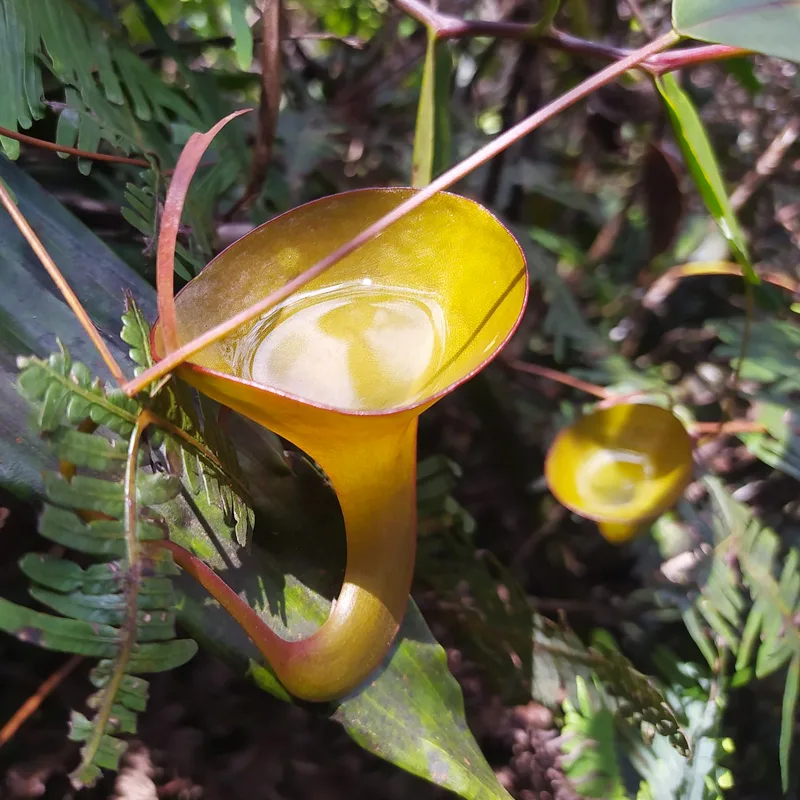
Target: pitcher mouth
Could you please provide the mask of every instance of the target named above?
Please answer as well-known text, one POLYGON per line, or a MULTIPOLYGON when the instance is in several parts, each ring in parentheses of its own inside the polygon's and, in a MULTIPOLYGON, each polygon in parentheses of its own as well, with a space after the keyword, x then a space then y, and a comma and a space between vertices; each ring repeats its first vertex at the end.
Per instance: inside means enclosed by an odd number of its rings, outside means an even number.
MULTIPOLYGON (((524 292, 518 315, 506 335, 486 358, 461 377, 435 393, 419 396, 411 402, 380 409, 359 409, 345 408, 314 401, 296 394, 246 378, 229 373, 205 367, 190 361, 183 362, 175 371, 188 370, 201 378, 208 377, 233 383, 277 396, 308 406, 347 416, 363 416, 374 417, 389 416, 417 409, 434 403, 454 390, 480 372, 497 357, 516 332, 524 316, 529 296, 529 282, 527 278, 527 268, 523 267, 504 293, 503 298, 517 285, 520 279, 524 281, 524 292)), ((164 357, 157 352, 156 335, 160 320, 156 319, 150 330, 150 349, 156 363, 164 357)), ((437 371, 442 370, 470 346, 468 341, 437 371)), ((433 382, 435 375, 428 382, 433 382)))
MULTIPOLYGON (((437 376, 468 350, 472 340, 490 321, 494 312, 523 280, 523 293, 516 318, 503 337, 491 350, 487 356, 466 373, 437 391, 427 394, 415 393, 414 400, 377 409, 344 407, 317 401, 284 389, 225 371, 203 366, 191 361, 183 362, 175 371, 189 371, 198 378, 194 383, 201 384, 205 378, 231 383, 292 401, 305 406, 353 417, 385 417, 411 411, 431 405, 454 390, 477 374, 496 358, 517 330, 526 310, 530 288, 525 254, 516 238, 497 217, 475 201, 449 192, 442 192, 438 194, 453 196, 479 207, 505 229, 519 252, 522 267, 491 307, 465 343, 443 363, 425 383, 433 384, 437 376)), ((156 336, 160 322, 158 318, 151 327, 150 336, 151 352, 156 363, 164 357, 158 352, 156 336)), ((364 188, 339 193, 335 196, 353 195, 365 192, 375 192, 375 188, 364 188)), ((410 191, 407 187, 388 187, 380 190, 388 193, 410 191)), ((293 213, 296 209, 291 209, 264 224, 269 225, 279 218, 293 213)), ((309 206, 329 200, 329 196, 304 204, 309 206)), ((238 240, 219 254, 215 259, 237 244, 238 240)), ((176 296, 176 300, 190 284, 189 281, 176 296)))
MULTIPOLYGON (((576 423, 561 430, 550 445, 545 462, 545 479, 551 492, 560 504, 577 515, 595 522, 615 525, 638 525, 654 520, 664 513, 676 503, 691 479, 692 469, 691 445, 688 434, 676 418, 672 417, 685 437, 685 458, 676 458, 666 466, 653 465, 659 451, 641 448, 638 442, 627 439, 616 439, 602 447, 585 449, 574 462, 559 463, 559 447, 573 435, 576 423), (640 466, 644 474, 612 474, 600 478, 597 459, 619 464, 622 455, 626 463, 640 466), (601 493, 606 490, 617 491, 617 504, 610 496, 604 499, 601 493), (567 471, 572 477, 572 483, 561 480, 567 471), (623 496, 630 489, 630 498, 623 496)), ((638 408, 664 410, 658 406, 632 404, 638 408)))

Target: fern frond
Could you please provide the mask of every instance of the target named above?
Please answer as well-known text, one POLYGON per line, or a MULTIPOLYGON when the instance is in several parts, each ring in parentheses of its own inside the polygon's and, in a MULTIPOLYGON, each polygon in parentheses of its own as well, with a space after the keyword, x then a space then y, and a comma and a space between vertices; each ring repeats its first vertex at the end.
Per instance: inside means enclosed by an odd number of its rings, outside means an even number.
POLYGON ((602 701, 592 697, 587 682, 579 675, 576 679, 577 702, 573 704, 568 698, 564 702, 564 722, 560 737, 556 741, 564 754, 559 762, 570 782, 582 797, 610 800, 627 800, 615 749, 616 736, 614 714, 602 701))
POLYGON ((800 630, 796 622, 800 617, 800 553, 795 547, 784 550, 778 535, 755 519, 747 508, 734 500, 717 478, 707 477, 706 482, 713 503, 715 546, 710 561, 710 569, 693 608, 685 616, 687 627, 711 666, 717 671, 720 652, 729 651, 735 656, 736 681, 743 682, 754 676, 760 679, 788 665, 783 704, 780 744, 780 764, 784 787, 788 786, 788 771, 800 675, 800 630), (707 623, 714 636, 710 638, 703 622, 707 623))
MULTIPOLYGON (((246 546, 254 524, 254 514, 251 498, 235 449, 219 425, 219 406, 201 394, 198 404, 202 414, 202 422, 197 415, 190 388, 174 376, 169 383, 152 401, 152 408, 155 413, 172 424, 174 433, 181 433, 180 437, 168 436, 164 444, 166 462, 181 464, 184 478, 191 492, 205 491, 209 501, 221 507, 225 513, 225 522, 233 529, 239 545, 246 546)), ((151 365, 153 360, 150 350, 150 328, 131 297, 127 297, 121 337, 131 348, 129 354, 139 371, 151 365)))
MULTIPOLYGON (((142 172, 142 185, 126 183, 125 198, 127 205, 122 208, 121 212, 126 221, 142 234, 148 244, 148 250, 153 250, 158 237, 160 211, 163 201, 162 193, 163 183, 158 172, 154 169, 142 172)), ((204 226, 193 223, 191 203, 187 213, 187 221, 191 227, 190 250, 181 243, 176 244, 175 257, 175 272, 182 278, 187 281, 200 272, 211 253, 210 243, 200 234, 204 226)))
POLYGON ((573 346, 580 351, 597 351, 605 349, 598 333, 588 324, 572 294, 571 290, 560 275, 554 256, 532 238, 531 232, 521 226, 509 225, 512 231, 517 237, 526 254, 532 280, 539 282, 545 294, 548 311, 543 325, 545 333, 553 338, 555 359, 563 362, 567 346, 573 346))
MULTIPOLYGON (((96 152, 102 140, 125 152, 153 153, 163 159, 171 152, 171 145, 160 126, 166 126, 176 112, 186 124, 202 128, 205 122, 193 105, 175 88, 169 86, 130 49, 120 31, 82 0, 5 0, 0 12, 0 66, 4 75, 14 76, 9 89, 0 96, 0 123, 12 129, 30 127, 32 120, 42 117, 45 111, 42 71, 43 64, 65 88, 65 104, 61 110, 57 132, 57 143, 96 152)), ((14 159, 18 154, 18 143, 4 138, 0 143, 8 156, 14 159)), ((88 173, 91 162, 79 162, 80 171, 88 173)))
POLYGON ((83 364, 73 362, 64 347, 47 359, 20 359, 19 390, 36 408, 36 421, 61 461, 71 463, 67 475, 47 472, 44 477, 46 500, 39 524, 40 535, 62 546, 104 560, 85 568, 69 560, 41 554, 28 554, 19 565, 31 582, 29 593, 34 600, 61 616, 44 613, 0 599, 0 629, 42 647, 102 659, 91 675, 96 691, 88 700, 93 717, 73 711, 70 738, 83 742, 81 763, 71 777, 76 786, 92 785, 104 769, 115 769, 127 745, 117 736, 135 731, 137 712, 144 709, 148 684, 137 675, 176 668, 193 656, 197 648, 195 641, 175 639, 175 595, 170 578, 178 572, 167 551, 159 550, 153 555, 145 549, 146 542, 165 538, 167 528, 156 508, 176 497, 181 485, 175 476, 144 471, 140 446, 142 433, 151 415, 118 391, 107 391, 83 364), (87 433, 86 419, 108 434, 87 433), (96 475, 75 474, 78 469, 91 469, 96 475))
POLYGON ((616 715, 637 727, 648 726, 667 739, 672 746, 685 757, 691 750, 677 718, 656 682, 637 670, 617 648, 610 635, 597 634, 589 647, 565 624, 557 624, 531 611, 526 593, 506 568, 485 552, 476 552, 463 531, 452 530, 444 535, 421 538, 417 569, 417 576, 436 590, 439 608, 447 613, 454 627, 464 631, 464 644, 472 649, 471 655, 479 663, 487 665, 487 674, 496 680, 502 675, 500 689, 508 691, 510 685, 522 682, 527 696, 551 707, 560 707, 565 693, 574 695, 577 676, 593 683, 592 673, 599 678, 603 701, 616 715))
POLYGON ((797 367, 797 352, 800 347, 800 330, 795 322, 772 318, 751 321, 746 354, 740 364, 742 338, 745 328, 745 321, 741 319, 715 320, 709 323, 716 331, 722 342, 714 351, 715 356, 729 360, 732 368, 739 369, 740 378, 754 381, 770 387, 772 394, 783 395, 800 390, 800 380, 797 367))
POLYGON ((724 766, 726 746, 720 735, 720 728, 727 701, 724 683, 719 677, 711 678, 692 663, 681 661, 666 650, 656 652, 656 659, 670 683, 666 694, 671 706, 678 711, 694 746, 691 758, 683 758, 660 737, 647 741, 623 729, 622 741, 636 771, 642 780, 635 800, 722 800, 724 790, 732 784, 731 772, 724 766))

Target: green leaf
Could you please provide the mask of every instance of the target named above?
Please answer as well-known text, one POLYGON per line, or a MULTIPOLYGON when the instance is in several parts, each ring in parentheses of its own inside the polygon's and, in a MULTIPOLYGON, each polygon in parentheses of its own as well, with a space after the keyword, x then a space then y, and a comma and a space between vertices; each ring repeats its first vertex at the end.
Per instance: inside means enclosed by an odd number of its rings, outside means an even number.
POLYGON ((564 756, 562 760, 563 768, 572 785, 582 797, 601 798, 605 800, 627 800, 615 751, 615 722, 613 713, 602 704, 597 708, 591 697, 587 684, 582 677, 577 677, 578 707, 569 700, 564 701, 565 720, 562 730, 564 756))
MULTIPOLYGON (((671 670, 676 674, 666 695, 671 706, 678 709, 685 722, 688 735, 693 744, 693 754, 690 759, 682 758, 664 737, 657 737, 649 744, 625 732, 632 764, 645 783, 636 797, 649 800, 724 800, 717 784, 725 769, 720 765, 719 750, 720 727, 727 702, 726 688, 722 682, 714 682, 694 664, 680 661, 673 655, 669 655, 671 670)), ((658 651, 657 655, 663 661, 665 656, 658 651)))
POLYGON ((246 13, 249 7, 247 0, 231 0, 230 5, 231 21, 234 33, 234 48, 237 64, 240 70, 245 71, 251 68, 253 57, 253 35, 247 20, 246 13))
POLYGON ((719 226, 744 271, 745 277, 752 283, 758 283, 758 279, 752 267, 745 235, 731 206, 727 191, 713 148, 701 119, 689 96, 682 90, 675 76, 667 74, 655 79, 656 85, 665 103, 670 120, 690 172, 710 213, 719 226))
POLYGON ((69 592, 81 588, 84 577, 84 571, 78 564, 46 554, 38 554, 30 553, 22 558, 19 565, 25 575, 43 586, 62 592, 69 592))
MULTIPOLYGON (((125 707, 131 710, 140 712, 145 710, 149 697, 149 683, 141 677, 125 674, 120 682, 117 698, 125 707)), ((90 672, 89 679, 93 686, 98 689, 105 688, 111 676, 111 666, 109 661, 102 661, 90 672)))
POLYGON ((800 691, 800 655, 794 657, 788 669, 782 704, 782 718, 779 750, 780 748, 780 761, 782 781, 782 786, 784 793, 788 792, 790 769, 790 759, 794 730, 797 719, 796 713, 798 698, 800 691))
POLYGON ((0 629, 15 636, 22 641, 33 643, 41 648, 95 657, 105 658, 113 656, 118 647, 118 631, 111 626, 90 624, 82 621, 61 618, 34 611, 0 598, 0 629))
POLYGON ((99 512, 115 518, 121 517, 123 513, 123 491, 122 484, 77 474, 70 483, 57 473, 46 473, 45 478, 46 493, 53 503, 65 507, 99 512))
POLYGON ((80 432, 72 428, 60 427, 55 430, 49 439, 55 455, 60 459, 68 461, 76 466, 102 472, 106 472, 124 465, 126 457, 126 448, 118 441, 114 443, 103 437, 80 432))
POLYGON ((673 20, 676 30, 683 35, 705 41, 737 46, 776 57, 799 61, 797 42, 800 32, 800 0, 673 0, 673 20))
POLYGON ((449 167, 452 157, 452 139, 450 113, 450 92, 453 64, 448 42, 437 41, 434 30, 428 29, 428 40, 417 114, 412 165, 412 187, 424 187, 449 167))

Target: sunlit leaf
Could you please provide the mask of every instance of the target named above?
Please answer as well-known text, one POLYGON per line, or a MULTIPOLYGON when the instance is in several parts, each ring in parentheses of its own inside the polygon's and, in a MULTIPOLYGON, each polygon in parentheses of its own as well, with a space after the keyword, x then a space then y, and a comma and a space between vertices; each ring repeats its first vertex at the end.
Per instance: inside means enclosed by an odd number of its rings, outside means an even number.
POLYGON ((448 43, 437 40, 433 32, 429 30, 417 116, 412 167, 412 186, 423 187, 449 167, 452 156, 452 140, 450 116, 450 90, 453 62, 448 43))
POLYGON ((800 32, 800 2, 796 0, 673 0, 673 20, 676 29, 683 35, 701 40, 736 46, 790 60, 800 60, 797 43, 800 32))
POLYGON ((701 119, 689 96, 682 90, 676 78, 668 74, 656 79, 656 84, 666 106, 669 117, 689 170, 706 205, 742 266, 748 280, 757 284, 758 279, 752 267, 745 235, 731 206, 727 190, 713 148, 701 119))

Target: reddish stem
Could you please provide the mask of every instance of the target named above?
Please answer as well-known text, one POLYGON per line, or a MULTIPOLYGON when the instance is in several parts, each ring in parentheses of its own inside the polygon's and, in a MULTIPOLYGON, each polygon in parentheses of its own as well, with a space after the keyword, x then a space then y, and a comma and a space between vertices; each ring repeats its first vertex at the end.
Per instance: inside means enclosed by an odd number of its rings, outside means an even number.
POLYGON ((602 399, 608 398, 611 394, 608 390, 602 387, 582 380, 566 373, 540 365, 519 361, 513 361, 508 364, 516 370, 557 382, 602 399))
MULTIPOLYGON (((615 61, 628 57, 634 51, 580 38, 551 27, 544 33, 540 32, 536 23, 464 19, 438 12, 420 0, 393 0, 397 7, 433 31, 437 39, 446 40, 480 37, 488 37, 527 40, 535 38, 546 46, 580 55, 615 61)), ((671 52, 654 55, 642 62, 641 67, 656 74, 660 74, 705 62, 727 59, 751 53, 746 50, 731 46, 714 44, 687 48, 671 52)))
POLYGON ((748 420, 740 419, 726 422, 695 422, 690 427, 690 431, 693 436, 722 435, 726 435, 742 433, 761 433, 765 432, 764 426, 758 423, 748 420))
POLYGON ((24 723, 28 719, 37 711, 43 702, 83 660, 82 656, 74 655, 65 662, 60 668, 49 676, 38 688, 20 707, 9 720, 0 730, 0 748, 7 743, 24 723))
POLYGON ((76 148, 60 145, 23 134, 0 126, 0 135, 20 142, 43 149, 67 154, 90 160, 151 168, 151 162, 142 159, 98 153, 80 150, 76 148))

